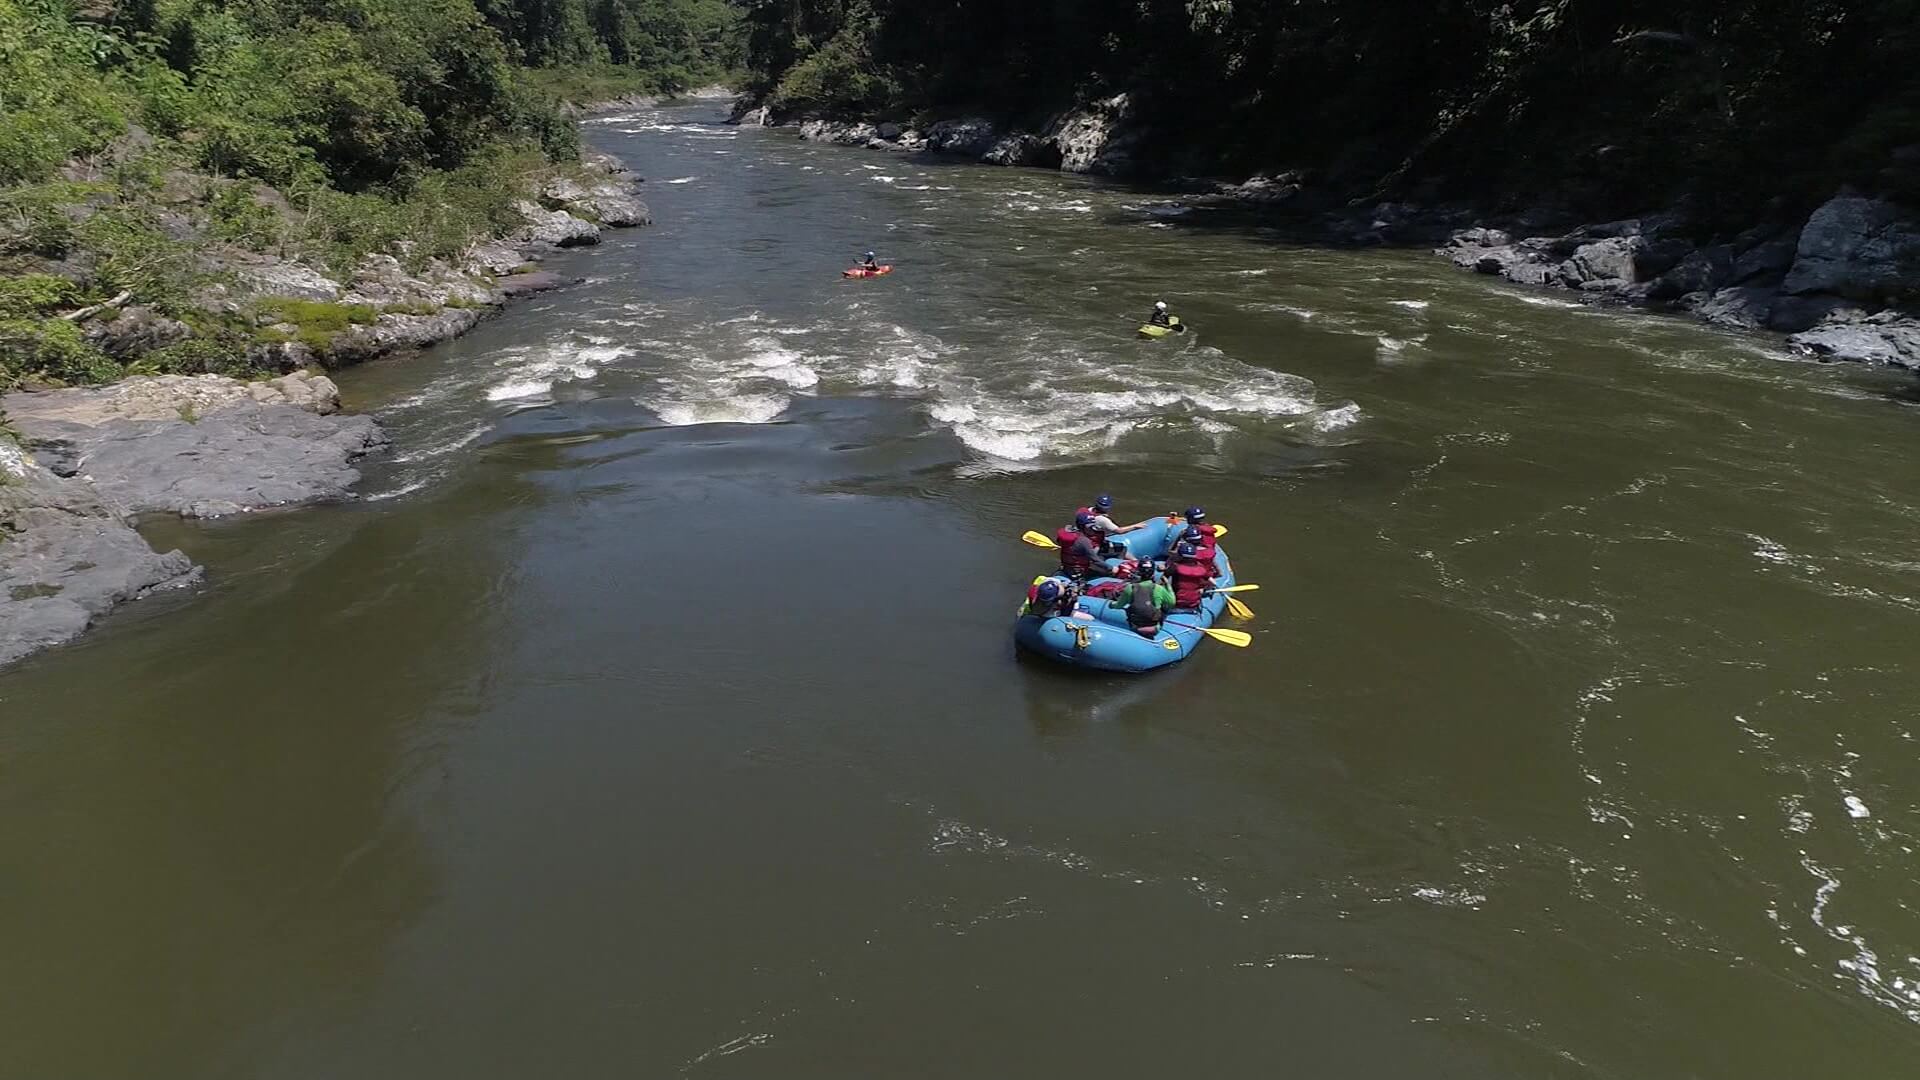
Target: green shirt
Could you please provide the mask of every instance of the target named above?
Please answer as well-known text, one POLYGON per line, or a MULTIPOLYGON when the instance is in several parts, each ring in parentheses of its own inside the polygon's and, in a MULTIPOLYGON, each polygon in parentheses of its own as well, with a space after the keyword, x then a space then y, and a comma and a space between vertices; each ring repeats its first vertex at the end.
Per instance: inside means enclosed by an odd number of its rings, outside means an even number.
MULTIPOLYGON (((1175 605, 1174 593, 1166 586, 1156 581, 1151 585, 1154 604, 1163 612, 1172 610, 1175 605)), ((1130 606, 1136 589, 1146 587, 1146 583, 1136 582, 1125 585, 1113 602, 1124 610, 1130 606)))

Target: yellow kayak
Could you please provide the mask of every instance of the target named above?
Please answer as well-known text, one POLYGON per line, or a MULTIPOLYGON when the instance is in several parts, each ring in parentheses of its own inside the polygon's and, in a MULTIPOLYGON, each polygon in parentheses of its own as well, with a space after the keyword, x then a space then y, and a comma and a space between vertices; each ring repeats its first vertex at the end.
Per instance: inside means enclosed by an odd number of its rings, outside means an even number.
POLYGON ((1137 330, 1141 337, 1149 339, 1159 339, 1175 333, 1184 333, 1186 329, 1184 325, 1178 317, 1169 316, 1169 325, 1142 324, 1137 330))

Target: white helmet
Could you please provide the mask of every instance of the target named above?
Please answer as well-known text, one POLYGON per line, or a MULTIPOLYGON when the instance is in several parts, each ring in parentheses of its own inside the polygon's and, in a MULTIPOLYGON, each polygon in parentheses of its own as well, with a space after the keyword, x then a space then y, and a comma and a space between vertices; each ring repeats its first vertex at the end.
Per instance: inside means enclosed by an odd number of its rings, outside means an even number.
POLYGON ((1167 304, 1163 301, 1157 301, 1154 308, 1159 311, 1163 311, 1167 310, 1167 304))

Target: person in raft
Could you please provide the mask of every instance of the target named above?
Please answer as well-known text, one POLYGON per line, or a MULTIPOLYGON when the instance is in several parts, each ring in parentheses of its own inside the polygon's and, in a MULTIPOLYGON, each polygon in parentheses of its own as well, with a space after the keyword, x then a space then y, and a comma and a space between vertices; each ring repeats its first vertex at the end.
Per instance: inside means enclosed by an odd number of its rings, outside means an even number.
POLYGON ((1195 549, 1196 559, 1205 569, 1210 577, 1219 577, 1217 562, 1217 543, 1212 536, 1202 532, 1197 528, 1189 526, 1180 538, 1180 542, 1191 545, 1195 549))
POLYGON ((870 250, 866 252, 858 264, 858 268, 873 272, 879 269, 876 259, 876 253, 870 250))
POLYGON ((1101 493, 1088 508, 1092 513, 1094 522, 1101 530, 1104 537, 1133 532, 1143 527, 1149 522, 1143 521, 1124 526, 1117 525, 1110 515, 1114 507, 1114 501, 1111 494, 1101 493))
POLYGON ((1182 541, 1175 549, 1175 558, 1169 568, 1168 574, 1175 600, 1175 611, 1198 611, 1204 597, 1212 584, 1212 578, 1199 560, 1195 546, 1182 541))
POLYGON ((1070 584, 1064 584, 1050 577, 1034 585, 1029 591, 1027 604, 1024 610, 1026 614, 1047 617, 1070 615, 1077 603, 1077 590, 1070 584))
POLYGON ((1141 560, 1136 568, 1136 579, 1124 587, 1113 601, 1125 611, 1129 626, 1144 637, 1152 638, 1158 634, 1163 615, 1175 607, 1175 595, 1169 588, 1156 580, 1154 566, 1151 560, 1141 560))
POLYGON ((1173 325, 1169 314, 1168 307, 1165 301, 1156 301, 1153 312, 1149 319, 1149 324, 1154 326, 1169 327, 1173 325))
POLYGON ((1086 510, 1076 512, 1074 525, 1057 530, 1055 541, 1059 548, 1062 573, 1073 581, 1082 582, 1090 576, 1103 576, 1107 569, 1100 553, 1100 534, 1092 513, 1086 510))
POLYGON ((1204 509, 1198 506, 1191 506, 1185 510, 1184 515, 1189 527, 1199 529, 1207 538, 1210 543, 1217 542, 1217 527, 1207 522, 1207 515, 1204 509))

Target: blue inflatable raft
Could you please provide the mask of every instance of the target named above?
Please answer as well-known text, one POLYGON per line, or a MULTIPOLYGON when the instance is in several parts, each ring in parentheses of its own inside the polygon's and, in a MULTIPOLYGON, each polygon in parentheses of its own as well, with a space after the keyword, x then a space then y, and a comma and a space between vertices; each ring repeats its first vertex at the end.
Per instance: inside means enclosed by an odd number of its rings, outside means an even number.
MULTIPOLYGON (((1124 610, 1098 597, 1082 597, 1073 616, 1046 617, 1021 614, 1014 625, 1014 640, 1019 647, 1062 663, 1100 670, 1135 673, 1163 667, 1186 658, 1206 635, 1200 630, 1212 627, 1226 607, 1226 595, 1217 593, 1206 595, 1198 612, 1170 612, 1153 638, 1147 638, 1128 626, 1124 610)), ((1111 541, 1126 548, 1129 556, 1163 558, 1186 522, 1161 518, 1134 532, 1115 536, 1111 541)), ((1236 582, 1225 549, 1219 549, 1216 562, 1220 571, 1215 587, 1231 586, 1236 582)), ((1090 584, 1118 579, 1096 577, 1090 584)), ((1110 567, 1121 560, 1111 559, 1110 567)))

